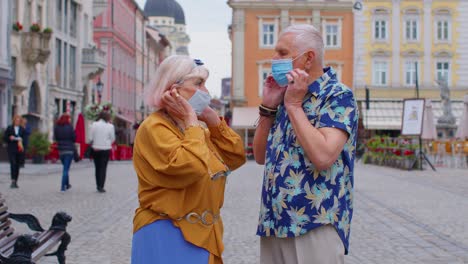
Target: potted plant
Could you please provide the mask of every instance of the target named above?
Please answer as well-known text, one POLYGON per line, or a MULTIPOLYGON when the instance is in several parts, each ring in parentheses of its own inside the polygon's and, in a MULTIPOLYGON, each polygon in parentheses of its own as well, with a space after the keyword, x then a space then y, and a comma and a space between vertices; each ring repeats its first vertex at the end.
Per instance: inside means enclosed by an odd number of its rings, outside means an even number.
POLYGON ((30 27, 30 31, 33 32, 37 32, 37 33, 41 31, 41 26, 37 23, 33 23, 30 27))
POLYGON ((108 103, 95 104, 91 104, 86 106, 84 110, 84 116, 87 120, 96 121, 96 120, 101 112, 109 112, 112 120, 115 116, 115 112, 113 107, 112 104, 107 102, 108 103))
POLYGON ((29 140, 28 153, 32 156, 33 162, 34 163, 43 163, 44 161, 44 156, 45 156, 49 153, 51 144, 48 139, 47 134, 36 131, 31 134, 29 140))
POLYGON ((51 28, 47 27, 45 29, 44 27, 43 33, 46 34, 52 34, 53 32, 53 30, 51 28))
POLYGON ((18 32, 22 30, 23 28, 23 27, 19 21, 15 22, 17 23, 14 23, 12 27, 14 31, 18 32))

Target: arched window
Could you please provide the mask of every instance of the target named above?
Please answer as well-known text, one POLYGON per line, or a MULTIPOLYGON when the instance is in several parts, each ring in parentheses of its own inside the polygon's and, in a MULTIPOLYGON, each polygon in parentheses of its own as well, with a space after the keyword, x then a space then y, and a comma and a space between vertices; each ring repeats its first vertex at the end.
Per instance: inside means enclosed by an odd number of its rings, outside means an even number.
POLYGON ((28 107, 28 111, 29 113, 40 114, 40 101, 41 103, 40 96, 39 86, 38 83, 35 81, 34 81, 31 86, 29 94, 28 107))

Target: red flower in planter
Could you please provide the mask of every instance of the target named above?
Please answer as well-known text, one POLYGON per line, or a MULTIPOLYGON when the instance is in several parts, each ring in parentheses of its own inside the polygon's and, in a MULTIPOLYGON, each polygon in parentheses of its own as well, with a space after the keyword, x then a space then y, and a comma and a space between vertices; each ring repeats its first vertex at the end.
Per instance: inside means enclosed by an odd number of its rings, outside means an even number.
POLYGON ((401 154, 401 150, 399 149, 394 149, 393 152, 395 155, 400 156, 401 154))
POLYGON ((22 30, 23 28, 23 27, 19 21, 18 21, 14 24, 13 25, 13 29, 18 32, 22 30))
POLYGON ((415 152, 411 150, 405 150, 403 153, 404 156, 411 156, 415 154, 415 152))

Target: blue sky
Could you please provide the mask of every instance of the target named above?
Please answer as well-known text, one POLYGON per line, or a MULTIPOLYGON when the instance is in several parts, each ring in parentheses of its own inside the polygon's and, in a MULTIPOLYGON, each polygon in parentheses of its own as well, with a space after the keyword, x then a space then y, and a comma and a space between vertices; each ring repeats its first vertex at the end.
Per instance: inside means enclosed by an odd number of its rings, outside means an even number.
MULTIPOLYGON (((231 43, 228 36, 227 27, 231 22, 232 12, 230 8, 227 4, 227 0, 176 0, 184 8, 187 27, 187 32, 192 40, 189 46, 190 56, 201 59, 210 71, 210 76, 207 82, 207 86, 212 96, 219 97, 221 92, 221 79, 225 77, 230 77, 231 73, 231 43)), ((135 0, 143 10, 146 0, 135 0)))

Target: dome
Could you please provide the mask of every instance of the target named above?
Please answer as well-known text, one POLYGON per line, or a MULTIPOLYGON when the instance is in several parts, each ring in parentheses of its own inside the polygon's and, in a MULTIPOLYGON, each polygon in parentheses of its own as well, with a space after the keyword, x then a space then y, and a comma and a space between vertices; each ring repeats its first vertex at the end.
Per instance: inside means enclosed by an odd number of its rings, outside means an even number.
POLYGON ((174 1, 175 8, 174 10, 174 14, 175 24, 181 24, 185 25, 185 17, 183 9, 177 1, 174 1))
POLYGON ((158 16, 171 17, 175 19, 175 24, 185 24, 185 17, 184 12, 182 8, 179 3, 174 0, 147 0, 144 9, 145 16, 150 17, 158 16))

